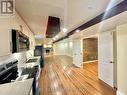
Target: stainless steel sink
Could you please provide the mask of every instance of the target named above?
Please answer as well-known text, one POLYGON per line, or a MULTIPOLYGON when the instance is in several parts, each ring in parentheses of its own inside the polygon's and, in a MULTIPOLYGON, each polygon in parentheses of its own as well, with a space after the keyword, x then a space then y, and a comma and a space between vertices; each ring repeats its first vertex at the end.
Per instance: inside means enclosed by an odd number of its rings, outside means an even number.
POLYGON ((25 63, 37 62, 38 59, 36 58, 32 59, 30 59, 25 63))

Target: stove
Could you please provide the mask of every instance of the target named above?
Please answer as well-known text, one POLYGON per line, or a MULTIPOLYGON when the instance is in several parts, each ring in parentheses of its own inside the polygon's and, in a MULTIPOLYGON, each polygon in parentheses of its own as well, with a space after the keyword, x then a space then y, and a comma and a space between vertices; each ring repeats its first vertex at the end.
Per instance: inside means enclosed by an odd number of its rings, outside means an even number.
MULTIPOLYGON (((0 66, 0 84, 3 84, 11 82, 20 81, 31 78, 34 78, 32 89, 33 95, 40 95, 35 93, 40 93, 39 86, 39 82, 38 84, 40 75, 41 68, 40 70, 40 65, 36 65, 31 67, 24 66, 22 67, 18 67, 18 60, 13 60, 13 61, 6 63, 5 63, 1 65, 0 66)), ((29 64, 33 64, 31 63, 26 63, 25 65, 29 64)), ((32 60, 32 62, 34 61, 36 60, 32 60)))
POLYGON ((0 84, 8 83, 12 81, 12 80, 16 80, 16 79, 18 76, 18 67, 17 66, 18 62, 19 61, 15 60, 13 61, 12 61, 6 64, 0 65, 0 84))

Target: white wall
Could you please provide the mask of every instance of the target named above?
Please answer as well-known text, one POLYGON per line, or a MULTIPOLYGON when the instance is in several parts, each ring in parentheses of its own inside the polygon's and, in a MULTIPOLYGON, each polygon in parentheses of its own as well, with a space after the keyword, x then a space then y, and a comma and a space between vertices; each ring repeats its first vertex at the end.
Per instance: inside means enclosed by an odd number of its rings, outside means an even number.
POLYGON ((0 16, 0 64, 4 63, 2 62, 7 62, 9 60, 14 59, 18 59, 20 64, 21 63, 22 63, 26 61, 26 58, 31 56, 32 55, 28 53, 32 53, 33 56, 33 50, 35 45, 35 41, 34 36, 33 34, 23 20, 18 14, 16 11, 15 15, 11 16, 0 16), (13 54, 12 54, 10 50, 11 48, 10 41, 11 43, 11 29, 14 29, 21 30, 20 27, 21 24, 23 28, 23 31, 22 32, 28 36, 30 41, 30 50, 26 52, 21 52, 13 54))
POLYGON ((60 41, 54 44, 53 47, 54 51, 54 55, 66 55, 72 57, 73 55, 73 43, 70 39, 66 39, 61 41, 60 41))
POLYGON ((127 95, 127 73, 126 75, 127 69, 127 24, 123 24, 125 25, 121 25, 117 27, 117 79, 118 91, 118 95, 127 95))

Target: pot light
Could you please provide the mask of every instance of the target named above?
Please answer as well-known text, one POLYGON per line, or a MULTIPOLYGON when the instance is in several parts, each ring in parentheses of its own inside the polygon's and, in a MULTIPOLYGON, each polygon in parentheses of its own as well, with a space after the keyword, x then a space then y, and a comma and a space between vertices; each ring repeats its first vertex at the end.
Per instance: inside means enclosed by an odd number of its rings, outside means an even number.
POLYGON ((80 30, 76 30, 77 33, 81 31, 80 30))
POLYGON ((58 38, 60 36, 57 35, 54 37, 58 38))
POLYGON ((63 28, 63 32, 66 33, 67 31, 67 29, 65 28, 63 28))
POLYGON ((53 39, 54 40, 56 40, 55 36, 53 39))
POLYGON ((35 35, 35 39, 42 39, 45 38, 41 35, 35 35))

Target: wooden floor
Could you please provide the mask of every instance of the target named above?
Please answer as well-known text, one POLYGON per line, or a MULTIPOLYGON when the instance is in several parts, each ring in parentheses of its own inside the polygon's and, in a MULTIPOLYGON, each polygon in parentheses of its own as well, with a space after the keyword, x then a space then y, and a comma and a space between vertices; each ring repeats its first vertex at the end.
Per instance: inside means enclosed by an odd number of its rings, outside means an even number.
POLYGON ((98 80, 98 76, 97 63, 91 64, 86 64, 83 69, 79 68, 76 67, 72 65, 72 59, 66 56, 49 56, 45 58, 45 68, 42 70, 40 83, 41 87, 41 95, 116 95, 115 92, 115 90, 108 86, 104 83, 102 81, 98 80))

